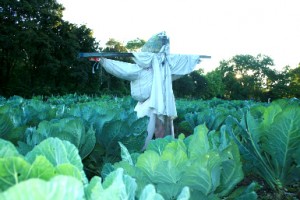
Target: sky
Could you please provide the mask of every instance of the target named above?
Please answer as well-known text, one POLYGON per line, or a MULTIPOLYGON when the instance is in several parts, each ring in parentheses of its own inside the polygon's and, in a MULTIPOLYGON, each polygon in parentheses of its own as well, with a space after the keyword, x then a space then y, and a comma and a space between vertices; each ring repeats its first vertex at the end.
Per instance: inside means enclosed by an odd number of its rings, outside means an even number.
POLYGON ((56 0, 66 8, 63 14, 63 19, 72 23, 79 25, 84 25, 93 30, 93 35, 103 48, 110 37, 123 43, 138 38, 147 40, 154 34, 164 31, 169 36, 171 53, 210 55, 212 59, 204 59, 199 65, 206 73, 218 67, 221 60, 230 60, 234 55, 245 54, 249 54, 255 56, 262 54, 272 58, 276 69, 280 70, 287 65, 291 66, 292 68, 297 67, 300 62, 300 0, 83 0, 56 0))

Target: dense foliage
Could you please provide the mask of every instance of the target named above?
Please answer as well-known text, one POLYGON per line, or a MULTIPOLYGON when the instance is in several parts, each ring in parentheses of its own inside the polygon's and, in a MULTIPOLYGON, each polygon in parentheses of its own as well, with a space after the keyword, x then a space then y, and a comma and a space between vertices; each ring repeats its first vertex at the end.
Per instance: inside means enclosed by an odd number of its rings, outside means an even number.
POLYGON ((299 102, 295 102, 277 101, 268 107, 256 106, 245 112, 241 119, 238 119, 230 117, 227 120, 227 127, 229 132, 239 146, 242 154, 245 160, 245 169, 249 173, 255 169, 258 174, 266 180, 269 185, 274 189, 281 189, 287 186, 295 183, 299 183, 300 179, 299 156, 298 154, 300 150, 300 129, 299 125, 300 115, 299 102))
POLYGON ((55 137, 72 142, 76 146, 85 165, 85 169, 89 177, 100 174, 101 168, 104 163, 109 161, 113 162, 120 159, 118 142, 120 141, 128 147, 130 151, 137 151, 143 148, 148 118, 142 118, 138 119, 133 109, 133 103, 136 103, 130 98, 116 99, 109 97, 96 98, 92 98, 85 96, 70 95, 63 97, 50 97, 47 102, 43 102, 38 96, 36 99, 28 100, 15 96, 1 103, 0 112, 0 137, 12 142, 18 146, 18 150, 24 155, 45 139, 51 137, 55 137), (134 135, 133 138, 128 136, 134 135))
POLYGON ((2 0, 0 6, 0 61, 1 68, 0 71, 0 93, 7 96, 8 95, 18 94, 22 96, 29 96, 42 94, 46 95, 63 93, 77 90, 79 88, 83 91, 89 88, 95 91, 97 89, 91 83, 92 75, 87 62, 82 62, 77 59, 77 55, 79 51, 94 51, 98 48, 95 40, 92 36, 92 30, 84 26, 78 26, 62 20, 62 15, 63 7, 54 0, 46 1, 12 0, 2 0))
POLYGON ((138 119, 133 109, 136 102, 129 97, 119 98, 108 96, 96 97, 74 95, 50 97, 46 101, 38 96, 32 99, 26 99, 16 96, 7 99, 0 97, 0 199, 39 199, 46 192, 56 199, 196 199, 286 199, 297 198, 300 178, 300 102, 296 99, 284 99, 268 103, 260 103, 253 101, 230 101, 218 99, 189 101, 184 99, 177 99, 178 117, 174 122, 176 138, 168 137, 152 140, 146 149, 142 150, 144 144, 148 119, 144 118, 138 119), (271 191, 267 196, 262 191, 271 191))
POLYGON ((177 196, 184 187, 189 186, 191 195, 190 199, 216 199, 219 197, 224 197, 229 195, 237 184, 244 178, 242 169, 242 165, 237 145, 225 135, 225 131, 221 133, 213 131, 209 132, 205 125, 200 125, 195 128, 193 135, 186 138, 181 134, 177 140, 167 136, 162 139, 158 139, 150 143, 145 152, 137 157, 135 162, 123 145, 122 154, 122 161, 114 165, 114 168, 124 168, 126 172, 137 180, 138 186, 142 189, 144 185, 150 184, 154 184, 158 192, 163 195, 166 199, 172 199, 177 196))

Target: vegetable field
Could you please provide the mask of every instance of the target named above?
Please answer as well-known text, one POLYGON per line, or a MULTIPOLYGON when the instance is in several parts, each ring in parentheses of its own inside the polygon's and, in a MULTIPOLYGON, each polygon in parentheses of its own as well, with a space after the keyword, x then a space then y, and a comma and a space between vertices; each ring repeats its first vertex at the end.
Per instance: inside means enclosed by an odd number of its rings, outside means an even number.
POLYGON ((130 97, 117 98, 112 96, 92 97, 74 95, 46 97, 37 96, 31 99, 26 99, 16 96, 7 99, 0 96, 0 199, 14 200, 23 199, 33 200, 50 199, 77 199, 96 200, 105 199, 154 200, 158 199, 199 200, 236 199, 240 200, 271 199, 300 199, 300 101, 296 99, 283 99, 268 103, 249 101, 227 101, 219 99, 204 100, 194 100, 180 99, 176 101, 178 116, 174 121, 175 139, 169 136, 152 140, 146 150, 142 150, 147 133, 148 117, 137 119, 134 109, 136 102, 130 97))

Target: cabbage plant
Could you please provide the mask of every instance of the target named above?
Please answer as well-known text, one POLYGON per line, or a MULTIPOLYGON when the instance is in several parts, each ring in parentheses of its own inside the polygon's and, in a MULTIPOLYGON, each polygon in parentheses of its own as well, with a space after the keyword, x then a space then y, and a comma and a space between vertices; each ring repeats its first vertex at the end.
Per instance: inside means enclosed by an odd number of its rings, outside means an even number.
POLYGON ((240 151, 245 161, 245 170, 249 169, 263 178, 273 190, 282 190, 287 186, 295 183, 299 183, 300 179, 300 108, 298 104, 285 101, 276 101, 267 107, 259 106, 254 107, 248 111, 240 121, 232 117, 228 118, 227 123, 227 128, 229 132, 239 146, 240 151))
POLYGON ((26 144, 33 147, 49 137, 57 137, 63 140, 67 140, 73 144, 78 148, 81 158, 83 159, 90 154, 94 147, 96 142, 95 133, 92 127, 86 128, 82 119, 73 117, 59 119, 55 119, 48 121, 41 121, 39 124, 37 129, 33 128, 27 128, 25 133, 26 139, 26 144))
MULTIPOLYGON (((170 137, 166 137, 162 139, 157 139, 150 142, 145 152, 139 155, 129 153, 124 145, 120 144, 122 148, 122 161, 112 165, 107 164, 103 171, 104 176, 110 170, 121 167, 124 168, 126 173, 135 178, 138 184, 137 194, 141 194, 141 189, 148 184, 153 184, 157 192, 162 195, 165 199, 174 199, 184 187, 190 187, 190 199, 218 199, 229 196, 235 187, 244 177, 238 146, 227 136, 223 127, 221 133, 213 131, 209 132, 205 125, 200 125, 195 128, 193 135, 186 138, 182 134, 177 140, 170 137)), ((249 199, 256 199, 256 194, 252 191, 249 199)))
POLYGON ((77 149, 74 145, 67 141, 63 141, 57 138, 48 138, 40 143, 29 152, 25 157, 18 152, 14 145, 7 141, 0 139, 0 191, 4 191, 13 186, 24 181, 31 179, 36 178, 44 180, 48 180, 52 178, 57 175, 66 175, 71 176, 84 183, 87 183, 87 179, 83 170, 83 166, 77 149))

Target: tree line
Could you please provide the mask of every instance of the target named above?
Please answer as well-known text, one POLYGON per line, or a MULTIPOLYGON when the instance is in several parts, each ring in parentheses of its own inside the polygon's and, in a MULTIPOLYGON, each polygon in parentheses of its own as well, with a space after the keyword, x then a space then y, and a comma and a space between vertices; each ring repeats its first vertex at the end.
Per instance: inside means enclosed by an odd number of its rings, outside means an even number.
POLYGON ((173 84, 176 96, 209 99, 215 97, 232 100, 232 99, 265 101, 283 98, 300 98, 300 64, 295 68, 286 65, 283 70, 279 71, 274 68, 273 60, 268 56, 260 54, 256 56, 250 55, 235 55, 230 59, 221 61, 218 67, 214 70, 204 75, 201 70, 194 72, 173 84))
MULTIPOLYGON (((0 95, 6 97, 17 95, 30 98, 35 95, 61 95, 72 93, 95 95, 109 94, 120 95, 130 95, 130 86, 129 82, 117 78, 107 73, 101 68, 95 71, 92 67, 94 63, 87 60, 78 58, 78 52, 84 52, 105 51, 126 52, 134 51, 140 48, 146 41, 138 38, 124 44, 112 38, 106 43, 106 47, 100 47, 93 35, 93 31, 84 25, 76 25, 62 19, 63 6, 54 0, 41 1, 25 0, 0 0, 0 95)), ((277 71, 272 68, 274 62, 270 57, 263 55, 237 55, 229 60, 221 61, 216 69, 206 74, 200 69, 174 82, 173 87, 176 97, 209 99, 215 97, 227 99, 252 99, 264 101, 270 99, 300 97, 300 66, 293 68, 286 66, 283 71, 277 71)), ((133 62, 128 58, 118 58, 128 62, 133 62)))

